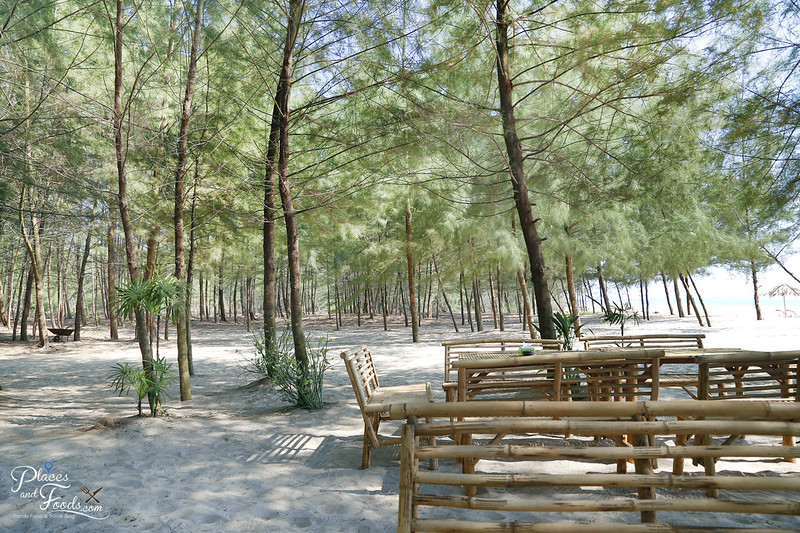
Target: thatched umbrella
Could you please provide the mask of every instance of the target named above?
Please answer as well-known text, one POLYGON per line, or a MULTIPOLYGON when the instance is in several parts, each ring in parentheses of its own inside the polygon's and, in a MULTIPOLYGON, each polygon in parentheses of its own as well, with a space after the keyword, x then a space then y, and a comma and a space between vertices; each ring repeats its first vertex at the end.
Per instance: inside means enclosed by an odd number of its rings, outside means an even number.
POLYGON ((784 311, 785 316, 787 312, 786 303, 786 296, 800 296, 800 289, 795 288, 790 286, 786 284, 782 284, 773 288, 768 294, 770 297, 781 296, 783 297, 784 311))

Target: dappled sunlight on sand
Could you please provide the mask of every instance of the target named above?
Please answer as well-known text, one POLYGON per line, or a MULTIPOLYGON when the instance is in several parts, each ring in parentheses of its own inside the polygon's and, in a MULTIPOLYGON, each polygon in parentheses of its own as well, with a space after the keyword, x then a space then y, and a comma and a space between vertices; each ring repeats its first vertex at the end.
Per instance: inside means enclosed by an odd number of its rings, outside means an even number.
MULTIPOLYGON (((193 350, 196 373, 192 381, 193 400, 181 404, 175 383, 165 404, 169 416, 156 419, 136 417, 136 396, 118 397, 109 386, 108 374, 115 363, 140 364, 140 355, 130 329, 123 330, 120 342, 107 341, 104 328, 87 327, 80 342, 52 343, 48 350, 0 341, 0 511, 0 531, 110 531, 114 530, 379 532, 396 530, 399 448, 387 446, 374 451, 370 470, 360 470, 363 424, 339 352, 365 344, 371 347, 381 382, 386 385, 430 381, 436 398, 442 401, 443 341, 459 338, 520 338, 525 335, 516 317, 508 318, 508 331, 469 332, 468 324, 455 334, 450 318, 423 322, 419 343, 411 343, 411 330, 395 319, 386 332, 379 317, 358 327, 352 317, 340 331, 325 316, 307 320, 307 329, 327 337, 332 366, 325 377, 325 410, 312 412, 290 408, 268 381, 259 382, 242 367, 252 353, 252 337, 241 324, 193 323, 193 350), (41 466, 52 462, 52 472, 69 474, 68 500, 81 495, 81 486, 103 490, 96 494, 109 518, 99 521, 79 516, 35 518, 41 498, 22 498, 11 490, 10 470, 21 465, 41 466)), ((697 320, 654 316, 654 321, 631 327, 631 332, 706 333, 706 346, 796 350, 799 319, 793 322, 768 320, 761 323, 716 319, 712 329, 698 327, 697 320)), ((159 352, 171 362, 176 358, 174 339, 160 342, 159 352)), ((590 316, 587 327, 595 334, 618 332, 590 316)), ((720 468, 764 470, 765 464, 728 463, 720 468)), ((768 470, 795 469, 790 463, 771 463, 768 470)), ((388 423, 383 433, 397 433, 400 425, 388 423)))

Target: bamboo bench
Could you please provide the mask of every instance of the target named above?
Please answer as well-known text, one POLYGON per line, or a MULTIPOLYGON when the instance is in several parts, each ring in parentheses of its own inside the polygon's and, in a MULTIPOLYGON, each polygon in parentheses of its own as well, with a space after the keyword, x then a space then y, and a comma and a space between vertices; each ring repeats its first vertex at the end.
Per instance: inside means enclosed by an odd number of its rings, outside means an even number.
POLYGON ((523 344, 531 345, 540 350, 545 349, 559 351, 563 348, 563 341, 556 339, 529 339, 480 339, 449 341, 443 342, 444 352, 444 370, 443 389, 449 401, 453 401, 455 397, 457 370, 452 366, 463 354, 470 353, 499 352, 508 352, 508 355, 518 355, 523 344))
POLYGON ((785 462, 784 473, 774 473, 777 458, 800 456, 798 446, 766 445, 759 442, 730 446, 712 444, 683 446, 667 445, 675 435, 683 433, 717 436, 739 431, 762 437, 800 434, 800 405, 793 403, 684 400, 647 402, 470 402, 391 405, 390 418, 412 420, 403 425, 399 489, 398 532, 427 531, 658 532, 692 532, 709 531, 744 532, 769 531, 800 531, 800 468, 785 462), (707 458, 705 470, 679 475, 653 470, 652 459, 707 458), (443 461, 440 472, 419 471, 417 464, 421 459, 481 460, 478 473, 462 473, 455 462, 443 461), (420 439, 452 435, 504 435, 502 444, 495 439, 448 445, 443 437, 435 448, 421 444, 420 439), (589 440, 594 436, 623 433, 635 436, 633 446, 611 446, 589 440), (614 472, 614 461, 633 461, 636 474, 614 472), (424 417, 460 418, 464 421, 419 423, 424 417), (554 438, 565 433, 584 436, 584 440, 554 438), (754 474, 739 473, 745 460, 750 470, 762 469, 754 474), (714 470, 715 460, 725 460, 724 469, 714 470), (468 495, 477 488, 481 491, 478 497, 468 495), (604 420, 585 420, 599 415, 604 420))
POLYGON ((637 347, 641 348, 650 347, 673 348, 704 348, 703 341, 705 334, 644 334, 642 335, 628 335, 580 336, 579 341, 584 343, 584 348, 587 350, 606 347, 618 348, 631 347, 637 347))

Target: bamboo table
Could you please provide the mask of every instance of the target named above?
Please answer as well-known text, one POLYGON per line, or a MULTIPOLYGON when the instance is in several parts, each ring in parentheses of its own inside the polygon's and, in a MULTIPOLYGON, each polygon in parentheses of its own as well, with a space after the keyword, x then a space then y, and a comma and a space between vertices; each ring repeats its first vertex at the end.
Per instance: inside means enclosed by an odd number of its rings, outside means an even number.
POLYGON ((657 400, 660 385, 659 368, 665 349, 626 349, 613 351, 551 352, 525 356, 513 356, 500 352, 464 353, 452 365, 458 371, 457 394, 458 401, 467 401, 478 395, 494 394, 527 393, 535 398, 554 400, 570 399, 579 400, 635 400, 641 395, 643 388, 650 388, 649 400, 657 400))

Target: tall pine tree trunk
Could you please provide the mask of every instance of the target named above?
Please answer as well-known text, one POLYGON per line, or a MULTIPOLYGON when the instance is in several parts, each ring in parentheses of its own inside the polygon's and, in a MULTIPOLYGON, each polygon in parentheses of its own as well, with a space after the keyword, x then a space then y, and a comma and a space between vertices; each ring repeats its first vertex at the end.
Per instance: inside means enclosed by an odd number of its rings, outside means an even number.
POLYGON ((526 281, 522 270, 518 268, 517 273, 518 281, 522 297, 523 311, 523 330, 527 325, 531 338, 536 338, 536 331, 532 323, 532 311, 530 301, 528 295, 528 290, 526 281))
MULTIPOLYGON (((46 334, 46 323, 44 309, 44 289, 41 250, 41 243, 39 234, 40 224, 36 215, 29 189, 23 185, 21 192, 19 211, 19 218, 20 228, 25 245, 29 255, 36 299, 36 319, 39 332, 38 347, 44 347, 48 346, 48 338, 46 334), (31 223, 31 237, 29 237, 25 226, 23 213, 24 199, 27 194, 29 200, 31 223)), ((27 336, 26 327, 23 333, 27 336)))
MULTIPOLYGON (((598 274, 598 283, 601 295, 603 301, 604 311, 611 311, 611 306, 607 288, 603 274, 602 264, 598 264, 597 270, 598 274)), ((622 303, 620 300, 620 306, 622 303)))
POLYGON ((679 318, 682 318, 686 316, 683 307, 682 300, 680 294, 677 276, 673 276, 673 287, 677 306, 679 318))
POLYGON ((750 264, 751 277, 753 285, 754 304, 755 306, 757 320, 763 320, 762 311, 760 306, 759 293, 759 289, 757 271, 755 264, 752 260, 750 264))
POLYGON ((670 315, 673 315, 674 313, 668 288, 666 278, 663 272, 662 271, 661 276, 662 281, 669 310, 670 315))
POLYGON ((108 271, 107 275, 108 279, 108 311, 109 333, 112 341, 119 340, 119 330, 117 327, 117 307, 116 303, 117 297, 117 274, 116 265, 117 261, 114 243, 114 217, 111 213, 113 212, 109 206, 108 221, 108 234, 106 235, 108 252, 108 271))
MULTIPOLYGON (((197 0, 194 22, 194 27, 184 96, 181 115, 177 147, 177 166, 175 174, 174 207, 173 217, 174 231, 175 276, 180 284, 185 285, 187 280, 184 246, 184 210, 185 178, 188 156, 188 146, 189 128, 192 116, 191 110, 195 83, 200 32, 202 21, 204 0, 197 0)), ((189 334, 187 326, 187 295, 185 289, 178 292, 178 303, 180 308, 176 314, 177 355, 181 402, 191 399, 189 364, 188 357, 189 334)))
POLYGON ((81 340, 81 328, 82 322, 81 318, 83 306, 84 294, 84 287, 85 271, 90 249, 91 231, 88 231, 87 233, 83 255, 78 274, 78 283, 76 303, 76 307, 73 337, 75 341, 81 340))
POLYGON ((565 264, 567 283, 567 288, 570 305, 570 309, 571 313, 576 319, 573 326, 574 327, 575 335, 578 337, 581 325, 579 305, 574 280, 574 272, 573 259, 571 254, 567 253, 565 256, 565 264))
POLYGON ((501 267, 498 263, 497 270, 496 285, 497 289, 498 309, 499 319, 499 323, 500 331, 505 331, 504 317, 503 306, 503 288, 501 280, 501 267))
MULTIPOLYGON (((125 17, 124 0, 117 0, 116 5, 115 19, 112 23, 114 31, 114 63, 115 67, 114 86, 114 98, 112 120, 114 136, 115 158, 117 168, 118 186, 118 201, 123 229, 126 243, 125 247, 128 270, 131 280, 139 281, 139 272, 136 259, 136 251, 135 238, 130 216, 127 193, 127 186, 126 163, 127 157, 126 144, 123 139, 122 75, 123 71, 122 56, 124 29, 123 21, 125 17)), ((142 357, 143 368, 150 379, 153 379, 152 366, 152 353, 148 342, 145 315, 143 310, 138 307, 134 310, 136 325, 137 339, 142 357)), ((148 401, 152 411, 155 407, 153 395, 148 395, 148 401)))
POLYGON ((409 202, 406 202, 405 211, 405 237, 407 268, 408 273, 409 301, 412 331, 412 342, 418 342, 419 338, 419 329, 418 324, 416 294, 414 266, 412 243, 412 217, 409 202))
POLYGON ((276 95, 276 103, 279 107, 280 116, 278 169, 279 191, 282 204, 286 229, 290 295, 291 326, 295 351, 294 356, 303 369, 308 368, 308 358, 303 327, 301 270, 299 252, 299 240, 296 215, 289 183, 288 168, 290 154, 289 147, 289 121, 290 109, 289 104, 294 64, 293 55, 305 6, 304 0, 290 0, 287 15, 287 30, 281 70, 276 95))
POLYGON ((537 220, 534 219, 523 165, 524 159, 521 143, 517 133, 512 92, 513 86, 511 68, 509 57, 509 15, 508 10, 509 0, 497 0, 496 37, 497 71, 503 130, 515 202, 531 268, 531 272, 538 315, 540 332, 543 338, 553 339, 557 338, 555 327, 552 318, 552 306, 541 240, 536 227, 537 220))

